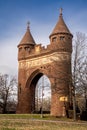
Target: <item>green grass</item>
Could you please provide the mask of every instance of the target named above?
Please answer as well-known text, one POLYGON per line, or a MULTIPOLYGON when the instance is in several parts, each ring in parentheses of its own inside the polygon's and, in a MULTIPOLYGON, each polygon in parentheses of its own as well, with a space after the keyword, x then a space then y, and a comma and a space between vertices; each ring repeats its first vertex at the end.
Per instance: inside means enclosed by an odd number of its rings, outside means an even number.
POLYGON ((0 117, 0 130, 87 130, 87 126, 86 122, 78 121, 74 122, 70 119, 64 118, 56 118, 48 115, 44 115, 44 118, 41 118, 41 115, 37 115, 33 114, 35 115, 31 114, 33 115, 27 114, 9 114, 11 115, 7 114, 1 114, 0 117))
POLYGON ((66 117, 64 118, 63 116, 63 118, 51 116, 48 114, 44 114, 42 119, 41 117, 41 114, 0 114, 0 118, 5 119, 3 118, 10 119, 33 119, 46 120, 61 120, 59 119, 66 121, 72 121, 72 119, 67 119, 66 117))

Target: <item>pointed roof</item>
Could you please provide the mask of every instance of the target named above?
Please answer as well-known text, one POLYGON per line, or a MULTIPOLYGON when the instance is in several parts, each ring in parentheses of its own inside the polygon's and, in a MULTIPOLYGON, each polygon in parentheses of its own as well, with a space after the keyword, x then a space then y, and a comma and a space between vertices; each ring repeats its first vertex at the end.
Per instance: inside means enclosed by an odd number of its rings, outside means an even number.
POLYGON ((27 26, 27 30, 21 41, 19 45, 24 45, 28 44, 31 45, 35 45, 36 44, 34 40, 30 31, 29 25, 30 23, 28 21, 27 26))
POLYGON ((59 18, 57 23, 50 36, 55 35, 53 34, 63 33, 67 33, 72 35, 69 30, 63 19, 62 13, 62 9, 61 7, 60 12, 59 18))

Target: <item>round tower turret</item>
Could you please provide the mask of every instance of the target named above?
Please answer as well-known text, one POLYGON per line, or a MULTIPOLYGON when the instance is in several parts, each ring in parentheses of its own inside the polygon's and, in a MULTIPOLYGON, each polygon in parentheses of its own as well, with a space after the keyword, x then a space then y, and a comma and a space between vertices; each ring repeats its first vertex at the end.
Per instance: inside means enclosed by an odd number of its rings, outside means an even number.
POLYGON ((28 21, 27 28, 26 32, 18 46, 18 59, 22 59, 26 57, 27 53, 28 55, 29 53, 34 47, 36 43, 35 42, 30 31, 29 24, 30 24, 28 21))
POLYGON ((58 116, 60 115, 61 117, 61 115, 65 116, 66 114, 66 108, 69 109, 69 105, 71 101, 71 92, 70 94, 71 87, 70 89, 72 73, 71 72, 71 62, 72 46, 72 40, 73 36, 70 32, 68 28, 63 19, 62 13, 62 9, 60 9, 60 13, 58 21, 52 32, 49 37, 50 39, 51 50, 55 51, 57 54, 57 59, 55 58, 52 60, 56 62, 54 64, 56 69, 56 70, 57 71, 53 70, 54 74, 54 78, 55 78, 57 83, 55 87, 56 89, 55 94, 52 90, 52 99, 51 103, 52 103, 51 111, 51 115, 56 115, 56 112, 58 116), (63 104, 66 103, 66 106, 63 104), (55 77, 56 74, 56 79, 55 77), (56 101, 56 106, 55 104, 56 101), (59 81, 60 79, 60 83, 59 81), (66 98, 66 102, 65 100, 66 98))
POLYGON ((68 28, 63 19, 62 12, 62 7, 60 10, 60 13, 58 21, 52 32, 49 37, 50 39, 50 43, 54 46, 56 46, 61 52, 62 50, 72 52, 72 38, 73 36, 70 32, 68 28))

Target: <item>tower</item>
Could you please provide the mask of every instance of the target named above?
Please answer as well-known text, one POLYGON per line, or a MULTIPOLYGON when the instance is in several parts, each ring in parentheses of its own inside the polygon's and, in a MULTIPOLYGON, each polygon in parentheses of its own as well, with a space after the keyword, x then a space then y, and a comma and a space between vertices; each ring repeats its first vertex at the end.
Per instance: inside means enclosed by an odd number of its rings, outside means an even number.
POLYGON ((72 40, 73 36, 70 32, 68 28, 63 19, 62 10, 63 9, 60 9, 60 13, 58 21, 52 32, 49 37, 50 39, 50 43, 54 51, 58 53, 57 54, 56 59, 52 60, 54 61, 54 66, 57 66, 53 68, 55 81, 54 80, 55 84, 53 87, 56 87, 52 89, 54 89, 54 91, 52 95, 52 106, 54 107, 51 107, 51 111, 52 115, 60 115, 60 116, 63 115, 63 117, 66 113, 65 112, 68 108, 69 110, 69 105, 71 101, 71 76, 72 78, 71 69, 71 62, 72 46, 72 40), (55 114, 54 113, 55 110, 55 114))
POLYGON ((18 70, 18 102, 17 113, 30 113, 35 110, 35 91, 36 85, 40 77, 45 74, 49 79, 51 83, 51 115, 58 116, 64 116, 65 114, 65 109, 68 108, 70 100, 70 90, 71 70, 71 63, 72 43, 72 37, 73 37, 65 23, 63 19, 62 12, 62 10, 60 10, 60 13, 58 21, 52 32, 49 37, 50 39, 50 44, 46 46, 48 47, 46 48, 44 47, 40 44, 36 44, 32 36, 30 31, 29 24, 28 24, 26 33, 18 46, 18 61, 19 65, 18 70))

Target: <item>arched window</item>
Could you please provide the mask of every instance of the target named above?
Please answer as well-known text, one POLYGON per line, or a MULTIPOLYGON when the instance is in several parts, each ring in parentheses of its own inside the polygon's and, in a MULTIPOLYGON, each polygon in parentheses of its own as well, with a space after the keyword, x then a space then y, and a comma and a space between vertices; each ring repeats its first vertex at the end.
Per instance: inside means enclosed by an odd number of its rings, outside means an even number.
POLYGON ((52 38, 52 42, 56 42, 56 39, 58 38, 54 37, 52 38))
POLYGON ((30 48, 29 47, 25 47, 25 50, 29 52, 30 50, 30 48))
POLYGON ((61 41, 64 40, 65 37, 64 36, 60 36, 60 39, 61 41))
POLYGON ((21 46, 19 49, 19 53, 22 49, 22 48, 21 46))

